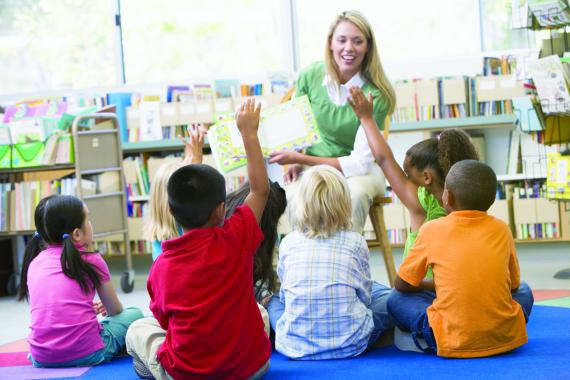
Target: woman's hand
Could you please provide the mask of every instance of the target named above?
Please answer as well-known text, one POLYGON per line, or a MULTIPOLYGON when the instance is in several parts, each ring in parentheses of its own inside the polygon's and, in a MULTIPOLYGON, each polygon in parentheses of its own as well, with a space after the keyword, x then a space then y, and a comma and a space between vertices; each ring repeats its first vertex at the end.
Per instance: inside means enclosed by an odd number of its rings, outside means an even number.
POLYGON ((184 157, 183 164, 198 164, 202 163, 203 157, 203 148, 205 135, 207 134, 207 129, 200 125, 193 124, 187 128, 190 135, 189 139, 185 138, 181 136, 178 136, 180 140, 184 143, 184 157))
POLYGON ((371 93, 368 94, 368 100, 365 96, 361 88, 356 86, 350 87, 350 96, 347 100, 357 117, 361 120, 368 118, 372 118, 373 110, 373 98, 371 93))
POLYGON ((295 151, 279 151, 270 153, 269 158, 269 163, 276 163, 282 165, 295 164, 299 163, 301 158, 302 158, 303 154, 295 151))
POLYGON ((284 175, 284 181, 286 185, 296 181, 304 169, 304 165, 291 165, 288 169, 286 173, 284 175))
POLYGON ((103 316, 107 316, 107 313, 105 308, 102 302, 100 301, 94 301, 93 304, 93 308, 95 312, 96 316, 97 315, 101 314, 103 316))

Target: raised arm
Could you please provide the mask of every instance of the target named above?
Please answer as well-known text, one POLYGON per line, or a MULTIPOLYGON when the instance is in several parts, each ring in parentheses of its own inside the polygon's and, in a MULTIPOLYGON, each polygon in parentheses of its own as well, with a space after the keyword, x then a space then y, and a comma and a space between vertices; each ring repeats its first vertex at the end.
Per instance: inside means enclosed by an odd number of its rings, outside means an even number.
POLYGON ((207 132, 201 126, 197 126, 193 124, 187 128, 191 137, 188 139, 182 136, 178 136, 180 140, 184 143, 184 157, 183 162, 185 165, 190 164, 198 164, 202 163, 203 159, 203 148, 205 136, 207 132))
POLYGON ((269 181, 258 137, 258 131, 260 116, 261 104, 255 105, 254 99, 247 99, 240 107, 236 113, 236 123, 242 137, 247 158, 247 164, 248 176, 250 184, 250 192, 244 201, 251 209, 258 223, 261 219, 269 194, 269 181))
POLYGON ((372 94, 369 94, 367 100, 360 87, 351 87, 350 92, 351 96, 348 101, 357 116, 360 120, 365 132, 371 150, 377 163, 381 168, 385 176, 395 193, 409 211, 412 216, 421 219, 420 226, 425 218, 425 211, 419 201, 417 194, 417 185, 410 180, 402 169, 395 160, 393 153, 380 131, 373 116, 373 101, 372 94))

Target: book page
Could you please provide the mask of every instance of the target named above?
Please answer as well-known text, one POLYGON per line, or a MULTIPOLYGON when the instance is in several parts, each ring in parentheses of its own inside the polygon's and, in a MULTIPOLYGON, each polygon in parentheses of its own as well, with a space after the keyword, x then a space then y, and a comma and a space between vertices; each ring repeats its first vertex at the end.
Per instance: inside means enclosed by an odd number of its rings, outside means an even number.
POLYGON ((281 114, 275 115, 269 119, 264 120, 260 123, 259 134, 262 147, 271 150, 278 146, 286 144, 294 140, 301 139, 307 135, 307 131, 303 117, 300 109, 293 108, 288 111, 281 114))

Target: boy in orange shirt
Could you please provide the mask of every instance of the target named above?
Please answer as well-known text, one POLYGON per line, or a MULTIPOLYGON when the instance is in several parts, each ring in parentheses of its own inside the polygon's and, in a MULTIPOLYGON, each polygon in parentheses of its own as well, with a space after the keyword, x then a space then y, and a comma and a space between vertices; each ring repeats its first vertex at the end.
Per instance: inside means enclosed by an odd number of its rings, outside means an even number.
POLYGON ((532 292, 527 284, 520 282, 520 273, 511 231, 506 224, 485 213, 494 201, 497 183, 495 174, 489 166, 474 160, 463 160, 452 166, 446 179, 443 197, 444 206, 450 214, 446 217, 429 222, 422 226, 415 244, 400 267, 393 292, 388 301, 388 310, 397 326, 402 330, 410 332, 417 347, 426 352, 437 352, 438 356, 464 358, 489 356, 512 350, 528 342, 526 326, 533 304, 532 292), (424 279, 428 266, 433 268, 434 280, 424 279), (421 347, 420 341, 423 337, 427 347, 421 347))

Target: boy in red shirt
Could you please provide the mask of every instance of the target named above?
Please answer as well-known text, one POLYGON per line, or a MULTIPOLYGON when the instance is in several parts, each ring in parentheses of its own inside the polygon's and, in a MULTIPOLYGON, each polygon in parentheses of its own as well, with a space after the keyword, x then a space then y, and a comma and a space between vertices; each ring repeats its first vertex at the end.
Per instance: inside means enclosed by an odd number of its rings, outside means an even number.
POLYGON ((128 351, 133 357, 133 363, 139 376, 160 379, 223 379, 249 379, 261 377, 268 370, 271 347, 253 292, 253 257, 264 236, 258 226, 269 194, 269 183, 257 134, 259 122, 260 106, 255 107, 255 101, 247 100, 236 113, 236 121, 242 137, 248 161, 248 173, 251 189, 245 201, 229 219, 225 220, 225 180, 221 174, 209 166, 196 164, 183 167, 172 174, 167 188, 170 211, 184 232, 182 236, 162 243, 163 253, 152 266, 147 285, 151 300, 150 308, 155 318, 146 318, 129 329, 126 340, 128 351))

